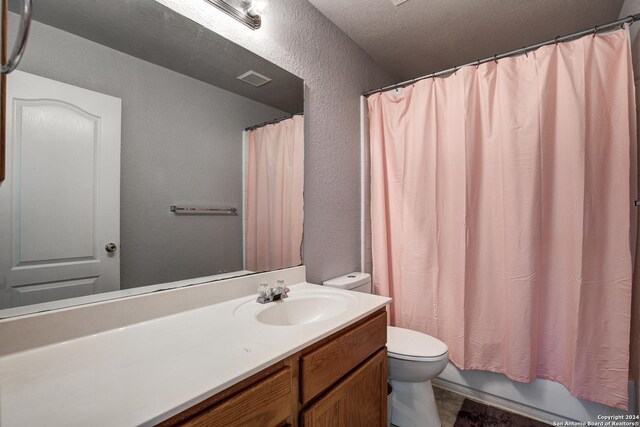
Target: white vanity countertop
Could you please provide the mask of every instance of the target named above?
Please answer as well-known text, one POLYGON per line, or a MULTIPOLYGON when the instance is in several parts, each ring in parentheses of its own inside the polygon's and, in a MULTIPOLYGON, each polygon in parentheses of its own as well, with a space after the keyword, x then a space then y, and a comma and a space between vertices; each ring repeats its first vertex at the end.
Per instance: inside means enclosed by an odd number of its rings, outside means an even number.
POLYGON ((234 314, 234 310, 244 302, 255 300, 255 295, 224 302, 101 333, 6 356, 0 358, 0 425, 4 427, 45 425, 50 426, 119 426, 152 425, 176 414, 374 312, 390 302, 389 298, 322 287, 306 283, 290 286, 292 298, 299 291, 312 291, 316 293, 347 292, 355 302, 354 308, 329 319, 297 326, 271 326, 260 323, 252 316, 234 314))

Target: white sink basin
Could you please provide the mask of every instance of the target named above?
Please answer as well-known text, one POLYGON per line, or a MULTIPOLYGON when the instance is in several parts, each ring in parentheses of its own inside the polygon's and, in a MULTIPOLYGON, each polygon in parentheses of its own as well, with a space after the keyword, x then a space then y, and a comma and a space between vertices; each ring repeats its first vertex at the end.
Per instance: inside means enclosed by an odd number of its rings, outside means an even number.
POLYGON ((278 326, 297 326, 327 320, 337 316, 356 306, 357 298, 344 292, 328 291, 321 292, 320 291, 293 291, 289 293, 289 297, 283 300, 264 304, 260 304, 253 300, 244 303, 234 310, 234 316, 241 317, 253 317, 259 322, 267 325, 278 326))

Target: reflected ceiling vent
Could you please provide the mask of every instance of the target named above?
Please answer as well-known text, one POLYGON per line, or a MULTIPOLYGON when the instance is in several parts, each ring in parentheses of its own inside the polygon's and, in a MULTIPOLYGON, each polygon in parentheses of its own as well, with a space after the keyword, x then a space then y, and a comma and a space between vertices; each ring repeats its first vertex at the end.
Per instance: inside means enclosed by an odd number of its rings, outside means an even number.
POLYGON ((398 6, 404 3, 409 0, 391 0, 391 2, 394 6, 398 6))
POLYGON ((273 80, 252 70, 251 70, 237 77, 239 79, 256 87, 261 86, 273 80))

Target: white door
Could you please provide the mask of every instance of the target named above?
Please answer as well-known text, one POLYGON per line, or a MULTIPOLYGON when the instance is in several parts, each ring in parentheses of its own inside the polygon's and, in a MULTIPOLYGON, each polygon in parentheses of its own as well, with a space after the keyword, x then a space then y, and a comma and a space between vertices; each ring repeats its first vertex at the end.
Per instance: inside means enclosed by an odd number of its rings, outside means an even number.
POLYGON ((119 223, 121 104, 120 99, 19 71, 8 74, 6 105, 6 180, 0 183, 0 309, 87 295, 119 289, 119 223), (114 243, 118 250, 107 252, 106 245, 114 243))

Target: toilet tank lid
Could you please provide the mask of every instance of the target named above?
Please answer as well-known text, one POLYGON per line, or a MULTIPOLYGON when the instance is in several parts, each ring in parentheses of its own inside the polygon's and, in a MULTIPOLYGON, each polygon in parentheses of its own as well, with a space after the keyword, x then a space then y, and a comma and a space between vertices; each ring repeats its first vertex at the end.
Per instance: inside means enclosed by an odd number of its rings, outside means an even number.
POLYGON ((421 358, 429 358, 441 356, 448 352, 448 348, 446 344, 432 336, 416 331, 403 328, 387 326, 387 346, 389 353, 401 356, 407 356, 421 358))
POLYGON ((370 283, 371 279, 369 273, 358 272, 354 272, 348 274, 331 279, 323 282, 323 285, 331 287, 339 288, 344 289, 353 289, 357 287, 365 284, 370 283))

